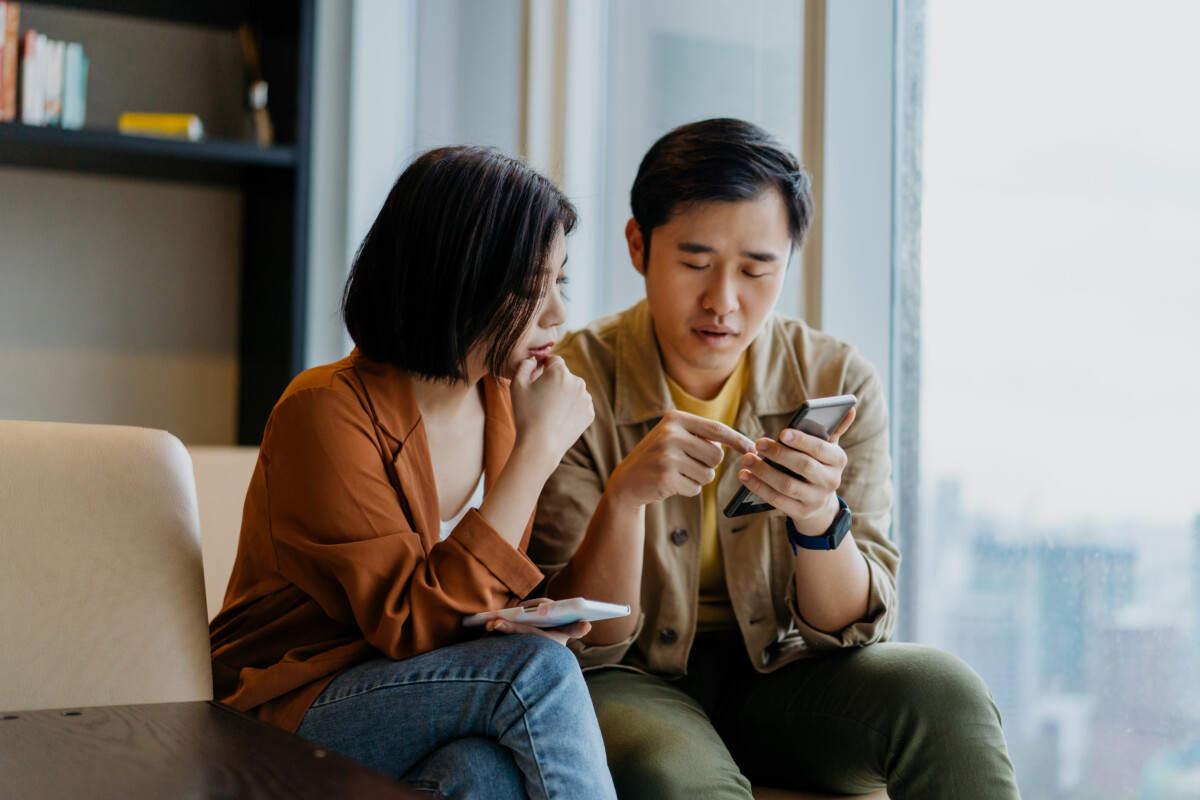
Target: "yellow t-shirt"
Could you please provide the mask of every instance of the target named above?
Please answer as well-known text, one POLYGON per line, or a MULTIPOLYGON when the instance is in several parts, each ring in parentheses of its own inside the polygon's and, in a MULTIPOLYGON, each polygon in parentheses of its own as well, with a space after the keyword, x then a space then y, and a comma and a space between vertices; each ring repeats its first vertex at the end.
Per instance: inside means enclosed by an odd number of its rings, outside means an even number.
MULTIPOLYGON (((717 469, 717 478, 702 488, 702 500, 699 589, 697 632, 703 633, 730 629, 736 627, 736 619, 731 606, 725 580, 724 561, 717 530, 717 485, 725 465, 724 461, 717 469)), ((749 374, 746 358, 745 353, 717 395, 712 400, 701 400, 690 395, 667 375, 667 382, 674 405, 681 411, 723 423, 732 427, 736 420, 749 374)))

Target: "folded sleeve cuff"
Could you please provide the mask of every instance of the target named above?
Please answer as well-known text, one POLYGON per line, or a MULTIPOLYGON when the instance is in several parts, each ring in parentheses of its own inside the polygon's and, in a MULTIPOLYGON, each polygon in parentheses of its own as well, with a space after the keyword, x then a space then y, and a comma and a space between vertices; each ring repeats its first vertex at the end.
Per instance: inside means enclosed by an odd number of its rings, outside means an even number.
POLYGON ((497 532, 475 509, 471 509, 453 531, 451 538, 483 565, 517 597, 525 597, 541 582, 543 575, 536 565, 521 551, 514 547, 497 532))
POLYGON ((894 626, 896 605, 896 590, 891 574, 883 567, 864 555, 869 574, 869 590, 866 614, 863 619, 848 626, 838 633, 832 634, 818 630, 806 622, 798 609, 795 591, 794 579, 788 583, 786 602, 796 623, 798 631, 809 647, 820 652, 869 645, 886 639, 894 626))
POLYGON ((618 642, 601 645, 589 645, 580 640, 571 640, 568 644, 569 648, 575 653, 581 668, 606 666, 620 663, 629 649, 640 634, 645 623, 645 614, 640 612, 634 629, 628 637, 618 642))

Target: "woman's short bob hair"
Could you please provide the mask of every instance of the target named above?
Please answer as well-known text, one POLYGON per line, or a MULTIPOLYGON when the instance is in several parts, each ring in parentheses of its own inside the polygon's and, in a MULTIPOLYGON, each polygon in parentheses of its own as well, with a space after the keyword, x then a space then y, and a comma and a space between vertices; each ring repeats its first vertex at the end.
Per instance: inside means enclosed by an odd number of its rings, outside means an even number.
POLYGON ((466 357, 476 346, 482 346, 488 370, 499 376, 535 312, 545 286, 545 265, 557 232, 570 233, 578 219, 573 205, 551 181, 523 163, 490 147, 449 147, 430 150, 414 160, 398 178, 355 257, 342 299, 342 314, 353 342, 367 358, 396 366, 430 380, 466 381, 466 357))
POLYGON ((810 177, 793 154, 762 127, 733 118, 714 118, 682 125, 662 136, 650 149, 642 160, 631 191, 631 205, 633 216, 646 242, 645 254, 647 259, 653 230, 669 221, 674 215, 695 204, 751 200, 773 187, 779 191, 787 210, 790 236, 795 250, 801 246, 814 214, 810 177))

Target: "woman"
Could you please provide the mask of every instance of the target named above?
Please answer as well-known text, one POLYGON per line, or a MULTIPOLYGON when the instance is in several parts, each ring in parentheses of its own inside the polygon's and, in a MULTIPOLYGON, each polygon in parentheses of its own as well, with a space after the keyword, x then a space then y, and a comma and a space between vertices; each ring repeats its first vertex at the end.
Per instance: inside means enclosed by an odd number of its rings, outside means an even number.
POLYGON ((524 554, 536 499, 546 478, 593 417, 584 383, 548 352, 565 315, 560 292, 565 261, 564 238, 577 221, 573 207, 552 182, 491 148, 444 148, 423 154, 399 177, 357 255, 343 297, 343 316, 357 348, 347 359, 303 372, 288 387, 269 418, 245 506, 237 559, 223 605, 211 628, 216 696, 224 702, 397 777, 452 797, 614 797, 600 735, 578 666, 564 643, 589 631, 588 622, 548 631, 492 620, 487 629, 520 636, 482 636, 461 626, 464 615, 517 604, 543 576, 524 554))

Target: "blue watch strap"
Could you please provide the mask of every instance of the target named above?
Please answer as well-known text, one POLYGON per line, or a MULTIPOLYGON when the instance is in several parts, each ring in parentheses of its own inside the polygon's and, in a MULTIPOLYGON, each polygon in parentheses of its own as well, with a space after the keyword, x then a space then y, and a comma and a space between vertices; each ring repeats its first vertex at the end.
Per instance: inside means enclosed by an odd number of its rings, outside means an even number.
POLYGON ((850 528, 850 513, 846 502, 838 495, 839 510, 834 520, 825 534, 818 536, 810 536, 800 533, 795 527, 790 517, 785 516, 785 525, 788 539, 792 546, 794 555, 798 555, 799 549, 818 550, 833 550, 838 546, 850 528))

